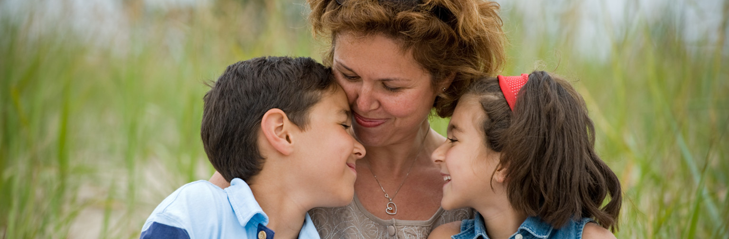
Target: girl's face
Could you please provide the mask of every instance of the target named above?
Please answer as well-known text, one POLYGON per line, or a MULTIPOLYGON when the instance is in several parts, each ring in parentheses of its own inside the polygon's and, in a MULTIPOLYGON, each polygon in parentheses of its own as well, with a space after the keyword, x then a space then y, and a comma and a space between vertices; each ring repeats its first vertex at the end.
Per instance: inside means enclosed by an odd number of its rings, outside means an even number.
POLYGON ((482 126, 486 117, 477 96, 467 94, 460 99, 449 124, 447 131, 448 139, 434 151, 431 158, 440 168, 444 178, 443 195, 441 206, 447 210, 465 207, 476 207, 479 203, 487 200, 495 195, 493 188, 498 191, 502 186, 503 179, 499 178, 501 173, 494 173, 499 160, 500 154, 487 147, 482 126), (491 183, 492 173, 496 177, 491 183))
POLYGON ((421 67, 414 59, 411 52, 403 52, 396 42, 389 38, 382 35, 361 36, 353 33, 341 33, 335 40, 332 68, 337 82, 341 85, 345 92, 354 116, 354 130, 356 135, 365 146, 379 146, 392 144, 414 136, 423 125, 427 122, 427 118, 437 94, 431 86, 431 74, 421 67))

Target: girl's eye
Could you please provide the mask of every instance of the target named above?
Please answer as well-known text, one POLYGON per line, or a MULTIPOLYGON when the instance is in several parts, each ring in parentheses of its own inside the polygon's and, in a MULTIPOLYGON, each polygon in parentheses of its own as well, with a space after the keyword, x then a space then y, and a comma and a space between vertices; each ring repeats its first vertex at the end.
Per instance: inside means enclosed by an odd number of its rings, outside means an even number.
POLYGON ((454 143, 459 141, 458 140, 454 138, 449 138, 451 137, 447 138, 447 139, 450 143, 454 143))
POLYGON ((348 129, 352 126, 347 124, 342 123, 344 124, 340 124, 343 128, 344 126, 345 131, 346 130, 348 129))

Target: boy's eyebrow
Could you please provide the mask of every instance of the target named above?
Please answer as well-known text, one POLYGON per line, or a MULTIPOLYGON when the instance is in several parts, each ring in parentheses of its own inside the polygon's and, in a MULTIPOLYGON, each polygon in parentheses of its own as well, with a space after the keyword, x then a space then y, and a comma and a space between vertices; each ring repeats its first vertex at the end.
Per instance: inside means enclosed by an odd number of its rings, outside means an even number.
POLYGON ((344 113, 347 117, 348 119, 352 117, 352 114, 350 110, 343 109, 339 112, 342 113, 344 113))

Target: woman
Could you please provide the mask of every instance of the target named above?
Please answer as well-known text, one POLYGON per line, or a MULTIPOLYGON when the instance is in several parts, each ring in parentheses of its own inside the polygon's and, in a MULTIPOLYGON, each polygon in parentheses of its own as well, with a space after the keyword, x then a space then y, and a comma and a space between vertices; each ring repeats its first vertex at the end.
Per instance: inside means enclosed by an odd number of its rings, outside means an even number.
POLYGON ((434 227, 440 224, 472 217, 471 209, 445 211, 440 208, 443 180, 438 169, 428 157, 446 139, 431 129, 427 119, 433 107, 440 116, 449 116, 453 110, 452 102, 462 94, 466 84, 477 76, 494 74, 504 61, 503 33, 496 3, 474 0, 434 0, 428 1, 398 0, 308 0, 312 11, 310 18, 315 33, 331 38, 331 47, 323 62, 331 66, 337 82, 344 88, 355 118, 354 132, 366 149, 367 155, 357 163, 358 178, 355 184, 355 200, 344 208, 320 208, 309 211, 323 238, 425 238, 434 227))
MULTIPOLYGON (((356 136, 365 147, 367 155, 355 165, 358 176, 355 185, 355 197, 350 205, 340 208, 318 208, 309 212, 322 238, 424 238, 438 225, 473 217, 472 209, 444 210, 440 208, 443 180, 438 169, 428 157, 446 139, 430 128, 427 118, 434 107, 439 116, 449 116, 453 111, 453 102, 462 95, 466 85, 477 76, 494 76, 504 61, 504 34, 501 28, 502 22, 497 14, 498 4, 479 0, 308 0, 312 10, 310 21, 316 34, 331 39, 331 47, 324 57, 324 64, 332 67, 335 78, 345 91, 354 115, 354 129, 356 136)), ((224 186, 225 182, 216 175, 210 180, 224 186)))

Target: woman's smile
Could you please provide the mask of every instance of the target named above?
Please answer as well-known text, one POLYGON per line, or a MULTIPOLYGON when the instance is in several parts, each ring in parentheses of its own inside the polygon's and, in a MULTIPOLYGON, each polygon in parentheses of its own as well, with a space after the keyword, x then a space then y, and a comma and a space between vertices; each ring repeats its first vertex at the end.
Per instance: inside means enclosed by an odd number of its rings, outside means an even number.
POLYGON ((356 121, 358 125, 369 128, 376 127, 380 125, 381 125, 387 121, 386 119, 379 119, 367 118, 360 115, 356 113, 353 113, 355 120, 356 121))

